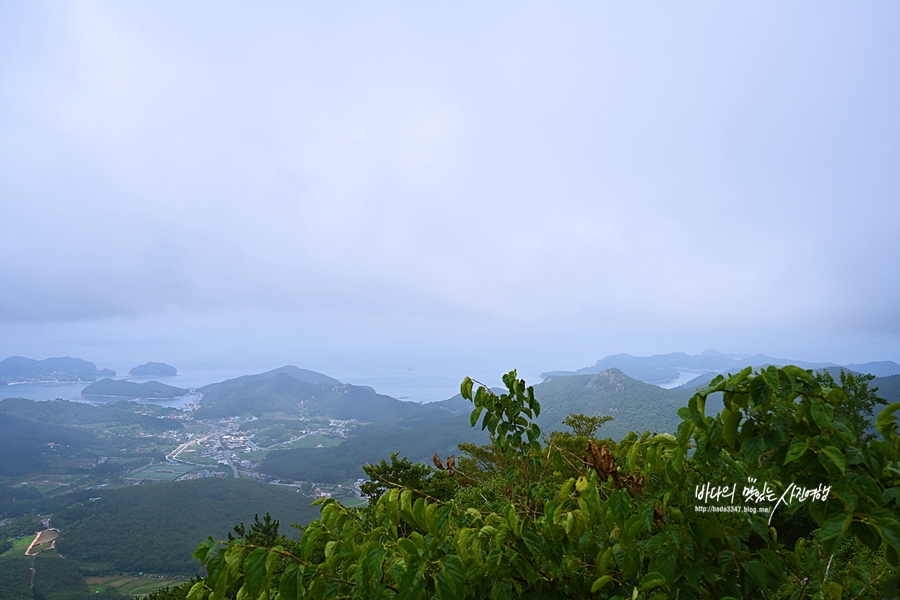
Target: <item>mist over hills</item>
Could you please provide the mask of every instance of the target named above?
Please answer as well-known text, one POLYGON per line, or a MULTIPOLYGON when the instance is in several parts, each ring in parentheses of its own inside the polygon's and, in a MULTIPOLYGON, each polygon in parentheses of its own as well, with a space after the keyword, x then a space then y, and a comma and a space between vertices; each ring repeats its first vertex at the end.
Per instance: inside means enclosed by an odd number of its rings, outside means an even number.
POLYGON ((92 382, 101 377, 114 377, 116 373, 109 369, 98 369, 94 363, 81 359, 66 357, 57 357, 40 360, 35 360, 19 356, 13 356, 0 361, 0 385, 16 383, 43 381, 92 382))
POLYGON ((770 365, 782 366, 790 364, 806 369, 819 369, 831 367, 843 367, 850 370, 863 373, 870 373, 878 377, 900 374, 900 365, 892 361, 878 361, 860 364, 837 365, 831 362, 811 362, 771 357, 763 354, 724 354, 715 350, 707 350, 698 355, 691 355, 681 352, 641 357, 628 354, 617 354, 604 357, 591 366, 572 371, 549 371, 541 374, 542 378, 558 376, 594 374, 611 368, 615 368, 632 377, 646 383, 661 385, 677 381, 684 373, 693 373, 698 377, 684 384, 684 388, 696 387, 709 381, 717 374, 740 371, 748 366, 758 368, 770 365))

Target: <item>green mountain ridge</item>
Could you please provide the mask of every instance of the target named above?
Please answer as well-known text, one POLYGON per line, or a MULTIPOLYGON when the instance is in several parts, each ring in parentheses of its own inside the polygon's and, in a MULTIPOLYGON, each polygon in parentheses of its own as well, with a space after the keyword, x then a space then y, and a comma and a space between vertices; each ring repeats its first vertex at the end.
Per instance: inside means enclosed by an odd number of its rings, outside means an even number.
POLYGON ((667 390, 638 380, 613 367, 594 374, 559 376, 550 377, 534 387, 536 399, 541 403, 541 416, 536 420, 545 432, 565 429, 561 422, 570 414, 584 414, 592 416, 611 415, 614 420, 604 425, 600 433, 601 437, 622 438, 630 431, 648 431, 674 432, 678 422, 677 409, 685 405, 694 390, 667 390))
POLYGON ((140 383, 124 380, 103 379, 86 386, 82 391, 82 395, 142 399, 171 399, 183 396, 189 391, 154 381, 140 383))
POLYGON ((96 444, 96 436, 90 432, 62 426, 42 423, 11 415, 5 414, 0 421, 0 475, 10 477, 20 476, 45 468, 48 462, 45 456, 48 444, 58 445, 62 448, 96 444))
POLYGON ((470 427, 468 413, 455 415, 446 410, 424 406, 417 414, 392 421, 374 424, 356 429, 351 437, 338 446, 327 448, 304 448, 272 451, 259 467, 262 472, 285 479, 326 483, 336 483, 365 476, 361 467, 367 463, 374 464, 395 452, 416 462, 427 462, 434 453, 444 456, 458 453, 457 447, 461 442, 488 443, 488 433, 470 427))
POLYGON ((67 381, 76 382, 80 381, 89 382, 95 381, 99 377, 115 377, 115 371, 107 369, 98 369, 94 363, 81 359, 66 357, 57 357, 40 360, 34 360, 19 356, 13 356, 0 361, 0 384, 35 381, 67 381))
MULTIPOLYGON (((706 382, 716 374, 729 372, 735 373, 748 366, 759 368, 769 365, 781 366, 791 364, 806 369, 818 369, 841 366, 831 362, 811 362, 771 357, 763 354, 751 355, 728 355, 712 350, 707 350, 698 355, 692 355, 682 352, 678 352, 642 357, 623 353, 604 357, 591 366, 572 371, 549 371, 541 374, 542 379, 553 376, 580 375, 597 373, 610 368, 617 368, 626 374, 646 383, 661 384, 677 380, 683 372, 693 372, 710 374, 706 382)), ((900 365, 892 361, 875 361, 870 363, 845 365, 845 368, 864 373, 871 373, 879 377, 900 374, 900 365)), ((701 375, 681 387, 695 387, 708 375, 701 375)))
POLYGON ((181 422, 173 419, 163 419, 138 412, 138 410, 152 410, 162 416, 170 416, 175 414, 176 410, 160 407, 141 407, 132 402, 122 401, 115 401, 93 404, 63 400, 37 401, 21 398, 9 398, 0 401, 0 414, 15 416, 41 424, 65 426, 86 426, 103 427, 111 424, 127 426, 136 426, 149 431, 159 432, 183 427, 181 422))
POLYGON ((326 416, 334 419, 368 421, 379 421, 411 415, 416 411, 417 404, 397 400, 389 396, 379 394, 370 387, 345 384, 323 375, 293 367, 284 367, 256 376, 247 376, 204 387, 199 390, 203 395, 200 408, 195 413, 196 418, 204 419, 248 415, 260 417, 267 415, 301 416, 305 413, 311 416, 326 416))

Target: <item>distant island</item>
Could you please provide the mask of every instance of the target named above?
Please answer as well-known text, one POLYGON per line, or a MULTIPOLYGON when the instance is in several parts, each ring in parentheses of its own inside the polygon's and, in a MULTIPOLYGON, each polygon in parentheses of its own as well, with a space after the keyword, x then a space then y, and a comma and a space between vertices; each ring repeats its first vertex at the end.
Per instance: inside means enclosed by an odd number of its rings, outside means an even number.
POLYGON ((82 396, 94 396, 143 399, 172 399, 181 397, 188 393, 188 390, 183 389, 153 381, 142 383, 138 383, 122 380, 103 379, 89 385, 82 390, 82 396))
POLYGON ((748 366, 758 368, 769 365, 782 366, 792 364, 805 369, 823 369, 839 367, 858 373, 870 373, 880 378, 900 374, 900 365, 892 361, 885 361, 840 365, 830 362, 817 363, 772 357, 761 354, 724 354, 715 350, 707 350, 698 355, 691 355, 680 352, 643 357, 624 354, 608 355, 591 366, 572 371, 549 371, 541 374, 542 380, 551 377, 594 374, 613 368, 620 369, 623 373, 640 381, 656 385, 679 384, 684 388, 694 388, 705 384, 721 373, 736 373, 748 366))
POLYGON ((130 375, 137 377, 165 377, 176 376, 177 372, 176 368, 164 363, 151 361, 133 368, 129 372, 130 375))
POLYGON ((0 362, 0 385, 28 383, 83 382, 93 382, 102 377, 115 377, 115 371, 108 369, 98 369, 94 363, 81 359, 66 357, 58 357, 41 360, 36 360, 18 356, 12 356, 0 362))

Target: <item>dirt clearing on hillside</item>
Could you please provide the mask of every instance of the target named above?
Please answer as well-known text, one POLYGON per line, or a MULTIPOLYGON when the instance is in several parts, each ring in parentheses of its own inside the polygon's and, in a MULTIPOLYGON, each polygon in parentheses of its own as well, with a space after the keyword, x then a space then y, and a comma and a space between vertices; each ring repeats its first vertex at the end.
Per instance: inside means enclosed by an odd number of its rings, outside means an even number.
POLYGON ((35 556, 43 550, 55 548, 55 541, 59 534, 58 530, 52 529, 38 532, 36 537, 25 551, 25 556, 35 556))

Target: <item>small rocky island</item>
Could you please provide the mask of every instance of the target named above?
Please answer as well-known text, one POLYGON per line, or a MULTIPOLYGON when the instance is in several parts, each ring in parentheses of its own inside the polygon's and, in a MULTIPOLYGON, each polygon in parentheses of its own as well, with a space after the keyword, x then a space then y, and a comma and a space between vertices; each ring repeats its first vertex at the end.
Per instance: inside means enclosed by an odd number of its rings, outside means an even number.
POLYGON ((176 376, 177 372, 176 368, 164 363, 151 361, 139 366, 132 368, 129 372, 130 375, 136 377, 163 377, 176 376))

